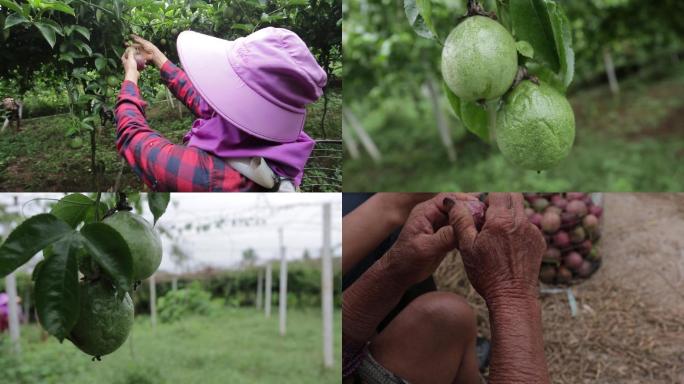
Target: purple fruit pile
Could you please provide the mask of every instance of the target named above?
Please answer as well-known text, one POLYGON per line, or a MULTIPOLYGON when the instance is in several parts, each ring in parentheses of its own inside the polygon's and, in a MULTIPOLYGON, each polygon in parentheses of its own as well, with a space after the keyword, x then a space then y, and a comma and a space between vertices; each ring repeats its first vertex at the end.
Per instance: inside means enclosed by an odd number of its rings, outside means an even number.
POLYGON ((575 278, 587 278, 600 266, 600 256, 595 245, 600 237, 600 221, 603 211, 602 207, 595 204, 587 193, 569 192, 567 193, 531 193, 525 194, 526 205, 525 212, 531 222, 542 230, 547 244, 547 249, 542 261, 540 273, 540 281, 549 284, 568 284, 575 278))

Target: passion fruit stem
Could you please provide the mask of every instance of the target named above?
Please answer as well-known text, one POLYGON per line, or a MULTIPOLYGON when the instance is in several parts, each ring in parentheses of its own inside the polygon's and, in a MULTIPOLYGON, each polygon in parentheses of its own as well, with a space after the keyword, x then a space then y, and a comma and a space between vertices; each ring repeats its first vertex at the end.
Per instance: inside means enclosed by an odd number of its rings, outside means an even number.
POLYGON ((496 16, 495 12, 488 12, 484 10, 480 3, 476 0, 468 0, 467 9, 468 7, 467 17, 478 15, 488 17, 494 19, 492 20, 497 20, 497 16, 496 16))
POLYGON ((519 66, 515 79, 511 87, 511 89, 515 88, 522 80, 526 78, 527 74, 527 68, 523 66, 519 66))
POLYGON ((126 194, 122 192, 118 192, 120 193, 117 193, 117 199, 116 210, 121 211, 132 211, 132 207, 130 205, 127 200, 126 194))

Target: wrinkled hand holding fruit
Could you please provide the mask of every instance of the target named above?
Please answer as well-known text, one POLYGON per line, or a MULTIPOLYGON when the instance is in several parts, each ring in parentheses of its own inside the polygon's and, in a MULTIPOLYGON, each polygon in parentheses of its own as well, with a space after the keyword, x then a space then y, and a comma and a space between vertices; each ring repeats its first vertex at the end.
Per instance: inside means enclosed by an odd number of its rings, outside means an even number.
POLYGON ((575 138, 575 124, 573 111, 566 98, 552 87, 542 82, 537 84, 529 80, 523 80, 512 89, 518 70, 518 55, 514 38, 502 25, 488 17, 476 15, 467 17, 453 29, 446 39, 442 53, 441 64, 443 78, 450 90, 463 101, 468 102, 493 100, 503 96, 503 105, 497 113, 496 130, 497 145, 506 159, 512 163, 526 169, 541 171, 555 166, 569 154, 575 138))

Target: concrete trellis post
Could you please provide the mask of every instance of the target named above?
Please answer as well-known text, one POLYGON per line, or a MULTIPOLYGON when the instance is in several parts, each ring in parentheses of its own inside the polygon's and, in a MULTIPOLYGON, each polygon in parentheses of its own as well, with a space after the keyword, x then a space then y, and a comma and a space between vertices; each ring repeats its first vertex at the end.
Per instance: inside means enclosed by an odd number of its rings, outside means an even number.
POLYGON ((280 335, 284 336, 286 332, 287 314, 287 261, 285 255, 285 248, 283 240, 283 229, 279 228, 280 259, 281 259, 279 284, 280 288, 279 293, 279 313, 280 331, 280 335))
MULTIPOLYGON (((20 338, 19 307, 17 304, 16 276, 14 271, 5 277, 5 288, 9 299, 8 306, 8 314, 10 339, 13 346, 13 350, 17 354, 21 353, 20 338)), ((13 196, 14 204, 14 208, 18 210, 19 203, 17 195, 13 196)), ((13 225, 9 224, 9 231, 12 231, 13 225)), ((4 225, 0 227, 3 231, 7 229, 4 225)))
POLYGON ((615 68, 611 52, 608 47, 604 47, 603 52, 604 65, 606 73, 609 83, 609 87, 611 91, 614 96, 619 95, 620 91, 619 85, 615 71, 615 68))
POLYGON ((6 277, 5 284, 9 300, 8 306, 9 328, 10 337, 15 353, 19 354, 21 352, 20 339, 19 309, 17 303, 16 277, 14 271, 6 277))
POLYGON ((150 291, 150 313, 151 317, 150 318, 152 326, 156 328, 156 321, 157 317, 156 308, 156 281, 154 273, 149 279, 150 291))
POLYGON ((331 249, 331 204, 326 202, 323 206, 323 243, 321 269, 322 311, 323 325, 322 329, 323 335, 323 348, 324 366, 327 368, 332 368, 334 364, 333 345, 333 271, 331 249))
POLYGON ((262 303, 263 281, 263 270, 258 268, 257 273, 257 288, 255 305, 257 310, 261 309, 262 303))
POLYGON ((269 260, 266 265, 265 288, 265 304, 264 302, 265 316, 266 318, 270 318, 271 312, 271 301, 272 279, 272 270, 271 263, 269 260))

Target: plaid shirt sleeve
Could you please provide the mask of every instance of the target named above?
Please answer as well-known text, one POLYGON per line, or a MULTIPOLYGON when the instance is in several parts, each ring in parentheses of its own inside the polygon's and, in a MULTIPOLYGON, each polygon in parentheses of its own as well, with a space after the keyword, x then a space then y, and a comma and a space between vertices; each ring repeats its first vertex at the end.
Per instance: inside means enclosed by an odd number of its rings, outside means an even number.
POLYGON ((202 118, 208 118, 215 114, 213 110, 195 89, 193 85, 188 78, 184 71, 175 65, 168 59, 161 69, 160 75, 162 80, 177 99, 184 103, 192 112, 196 116, 202 118))
POLYGON ((139 89, 135 83, 126 80, 122 85, 115 109, 117 128, 117 150, 131 166, 133 170, 150 189, 157 191, 242 191, 261 190, 259 186, 233 169, 224 160, 197 148, 173 144, 158 132, 149 128, 145 118, 144 110, 147 104, 140 95, 139 89))

